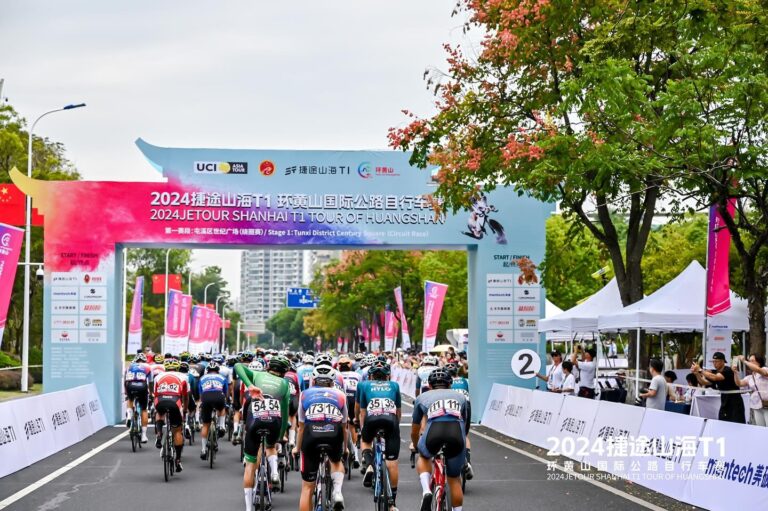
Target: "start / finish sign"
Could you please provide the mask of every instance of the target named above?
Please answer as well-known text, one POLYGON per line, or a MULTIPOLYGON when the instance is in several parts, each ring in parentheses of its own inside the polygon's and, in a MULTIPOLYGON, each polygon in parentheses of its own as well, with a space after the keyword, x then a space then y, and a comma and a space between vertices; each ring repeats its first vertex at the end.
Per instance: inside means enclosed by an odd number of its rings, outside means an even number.
POLYGON ((314 297, 309 288, 287 288, 286 306, 287 308, 302 309, 313 309, 319 307, 319 300, 314 297))
POLYGON ((123 295, 123 247, 243 248, 260 246, 349 249, 462 250, 468 251, 469 356, 472 406, 480 414, 494 382, 533 388, 528 357, 514 357, 522 349, 534 350, 543 359, 543 344, 537 330, 545 299, 536 267, 545 254, 545 221, 555 207, 504 189, 476 197, 467 211, 437 216, 429 198, 434 191, 433 168, 421 170, 408 165, 410 154, 399 152, 182 149, 155 147, 139 139, 138 147, 165 180, 152 182, 35 181, 14 170, 11 178, 33 201, 45 220, 44 391, 51 392, 94 382, 100 391, 108 421, 120 420, 123 295), (520 377, 513 370, 513 359, 519 370, 520 377))

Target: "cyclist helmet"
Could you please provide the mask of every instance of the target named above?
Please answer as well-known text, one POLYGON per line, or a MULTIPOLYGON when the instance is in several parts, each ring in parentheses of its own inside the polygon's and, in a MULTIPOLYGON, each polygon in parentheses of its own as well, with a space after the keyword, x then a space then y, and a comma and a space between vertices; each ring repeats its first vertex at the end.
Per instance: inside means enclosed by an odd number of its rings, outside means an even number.
POLYGON ((180 365, 179 371, 182 373, 188 373, 189 371, 189 363, 185 361, 181 361, 179 365, 180 365))
POLYGON ((302 363, 305 364, 313 364, 314 362, 314 357, 311 355, 307 354, 303 356, 302 363))
POLYGON ((256 350, 255 355, 256 357, 263 358, 265 354, 265 352, 264 350, 259 348, 259 349, 256 350))
POLYGON ((342 355, 338 358, 337 363, 340 369, 343 366, 349 367, 352 363, 352 360, 346 355, 342 355))
POLYGON ((160 354, 156 354, 154 357, 154 363, 159 364, 163 364, 165 359, 165 357, 164 356, 160 354))
POLYGON ((362 361, 362 366, 365 367, 371 366, 376 360, 376 356, 372 354, 368 354, 370 355, 366 355, 362 361))
POLYGON ((180 363, 177 361, 173 359, 168 359, 164 361, 164 366, 165 370, 170 372, 177 371, 180 369, 180 363))
POLYGON ((259 372, 263 372, 265 369, 264 365, 262 361, 257 359, 258 360, 254 360, 249 363, 248 368, 253 371, 259 372))
POLYGON ((138 353, 134 358, 134 363, 146 363, 147 359, 146 356, 142 353, 138 353))
POLYGON ((220 365, 225 362, 225 358, 223 354, 217 354, 211 359, 220 365))
POLYGON ((456 377, 458 374, 459 367, 458 366, 455 362, 449 362, 443 367, 452 377, 456 377))
POLYGON ((220 367, 219 363, 215 361, 211 361, 208 365, 206 369, 206 372, 218 372, 220 368, 220 367))
POLYGON ((228 356, 226 360, 226 365, 231 368, 232 367, 236 364, 238 360, 236 356, 228 356))
POLYGON ((364 358, 364 355, 362 353, 358 352, 354 355, 354 360, 359 362, 360 361, 364 358))
POLYGON ((429 387, 434 388, 438 387, 443 388, 449 388, 453 381, 452 377, 449 372, 442 368, 437 368, 431 372, 428 378, 429 387))
POLYGON ((315 368, 319 366, 324 365, 332 366, 333 361, 333 357, 329 354, 325 353, 321 353, 315 357, 314 364, 315 368))
POLYGON ((212 359, 212 355, 209 353, 205 353, 203 356, 204 360, 209 361, 213 360, 212 359))
POLYGON ((191 363, 196 364, 200 362, 200 356, 196 354, 192 355, 191 354, 190 361, 191 363))
POLYGON ((278 356, 273 356, 269 362, 268 368, 273 371, 283 375, 290 369, 290 361, 284 356, 276 355, 278 356))
POLYGON ((253 359, 254 358, 253 354, 249 351, 245 351, 245 352, 241 354, 240 358, 241 362, 246 363, 250 363, 253 359))
POLYGON ((428 355, 424 357, 424 359, 422 365, 431 365, 435 366, 438 365, 438 359, 436 356, 428 355))
POLYGON ((313 380, 313 385, 328 387, 333 386, 333 385, 337 378, 338 373, 331 365, 321 365, 319 366, 315 366, 312 376, 313 380))
POLYGON ((391 371, 390 365, 385 361, 378 360, 370 366, 369 370, 369 374, 373 376, 380 375, 385 377, 389 375, 391 371))
POLYGON ((179 360, 183 362, 184 362, 188 361, 190 357, 190 353, 186 351, 179 353, 179 360))

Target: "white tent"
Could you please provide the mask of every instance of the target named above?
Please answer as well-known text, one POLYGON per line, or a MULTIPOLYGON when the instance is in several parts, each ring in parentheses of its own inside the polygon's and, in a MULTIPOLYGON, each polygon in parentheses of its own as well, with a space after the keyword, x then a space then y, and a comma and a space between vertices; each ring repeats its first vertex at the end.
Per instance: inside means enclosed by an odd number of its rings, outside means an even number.
MULTIPOLYGON (((619 310, 603 312, 599 314, 597 327, 599 331, 621 331, 640 329, 652 332, 680 332, 703 331, 705 324, 705 298, 706 270, 696 261, 692 261, 689 266, 674 279, 646 298, 619 310)), ((749 330, 748 317, 746 313, 746 301, 731 293, 731 309, 710 319, 710 324, 734 331, 749 330)))
POLYGON ((539 322, 539 332, 548 334, 548 339, 553 333, 559 337, 572 337, 576 334, 598 332, 598 316, 622 309, 622 304, 615 278, 600 290, 581 303, 566 311, 551 317, 549 315, 539 322))

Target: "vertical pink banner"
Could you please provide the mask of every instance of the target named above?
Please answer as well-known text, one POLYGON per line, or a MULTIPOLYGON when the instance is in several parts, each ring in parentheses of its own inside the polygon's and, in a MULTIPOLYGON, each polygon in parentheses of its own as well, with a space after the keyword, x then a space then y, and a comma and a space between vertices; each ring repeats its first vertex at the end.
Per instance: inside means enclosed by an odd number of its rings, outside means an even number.
MULTIPOLYGON (((717 205, 710 206, 709 220, 707 266, 707 306, 707 315, 712 316, 727 311, 730 307, 729 262, 729 254, 731 239, 731 235, 721 215, 717 205)), ((735 210, 735 199, 730 199, 727 205, 728 214, 732 217, 735 210)))
POLYGON ((448 286, 444 284, 429 281, 425 281, 425 304, 423 334, 422 352, 429 352, 434 348, 437 335, 440 316, 448 286))
POLYGON ((346 338, 346 336, 343 340, 342 352, 345 353, 349 353, 349 338, 346 338))
POLYGON ((404 310, 403 300, 401 287, 398 286, 394 291, 396 301, 398 308, 402 329, 402 348, 406 350, 411 348, 410 336, 406 316, 404 310))
POLYGON ((380 349, 381 340, 380 342, 380 332, 378 322, 375 315, 371 325, 371 331, 369 351, 374 352, 378 352, 380 349))
POLYGON ((141 349, 142 339, 142 325, 143 313, 142 309, 143 299, 144 277, 137 276, 131 308, 130 318, 128 332, 127 353, 131 354, 135 353, 141 349))
POLYGON ((189 347, 189 351, 194 354, 205 352, 205 320, 206 308, 199 306, 193 306, 192 309, 189 347))
POLYGON ((338 336, 337 339, 337 353, 341 353, 343 348, 343 338, 340 336, 338 336))
POLYGON ((385 311, 385 324, 384 347, 384 351, 390 352, 394 350, 394 346, 397 333, 397 323, 394 312, 390 311, 385 311))
POLYGON ((176 290, 170 290, 168 301, 168 313, 166 325, 166 334, 165 351, 174 354, 178 354, 187 349, 189 334, 192 297, 176 290))
POLYGON ((7 319, 7 314, 20 254, 24 232, 24 230, 4 224, 0 224, 0 346, 2 344, 3 333, 7 319))

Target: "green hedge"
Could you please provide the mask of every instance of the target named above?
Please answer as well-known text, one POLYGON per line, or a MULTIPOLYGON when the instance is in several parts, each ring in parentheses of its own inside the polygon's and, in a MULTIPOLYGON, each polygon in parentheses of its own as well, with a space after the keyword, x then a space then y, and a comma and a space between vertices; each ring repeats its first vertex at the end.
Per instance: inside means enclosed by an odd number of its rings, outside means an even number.
POLYGON ((15 367, 21 365, 21 361, 8 353, 0 351, 0 367, 15 367))

